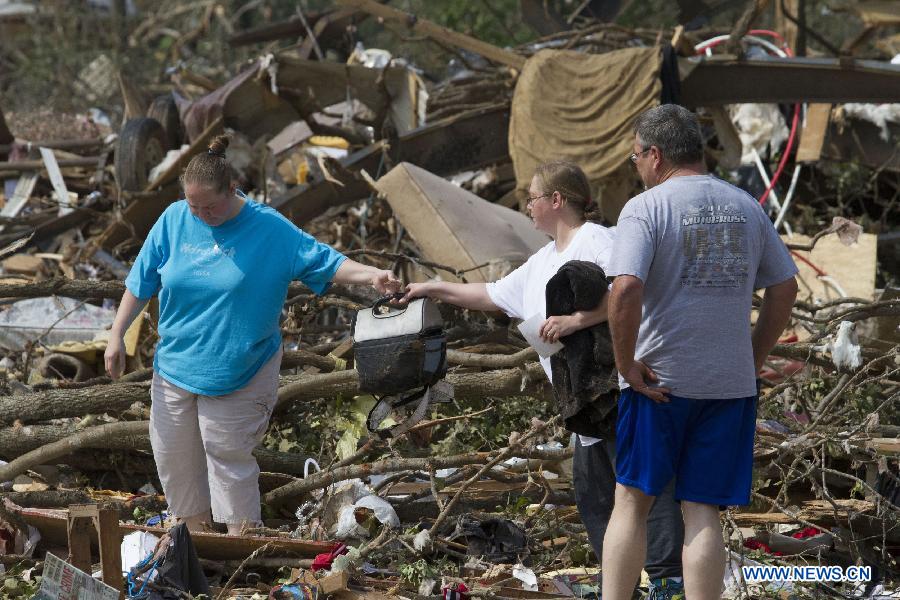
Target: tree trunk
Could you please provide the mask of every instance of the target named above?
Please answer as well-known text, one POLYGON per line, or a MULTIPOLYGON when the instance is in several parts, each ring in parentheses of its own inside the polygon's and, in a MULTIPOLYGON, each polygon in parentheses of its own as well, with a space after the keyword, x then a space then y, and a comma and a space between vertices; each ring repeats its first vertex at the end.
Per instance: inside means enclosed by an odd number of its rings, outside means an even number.
MULTIPOLYGON (((149 386, 145 383, 114 383, 75 389, 53 389, 23 395, 0 396, 0 424, 10 424, 17 420, 23 423, 34 423, 56 418, 75 417, 105 412, 118 413, 126 410, 135 402, 150 403, 149 386)), ((547 382, 539 363, 530 363, 519 368, 467 373, 450 373, 446 379, 453 385, 457 398, 477 398, 539 395, 547 382)), ((358 374, 354 369, 288 379, 279 389, 278 410, 286 408, 290 403, 344 394, 358 394, 358 374)))
MULTIPOLYGON (((0 457, 11 460, 45 446, 62 441, 94 428, 80 429, 72 425, 33 425, 22 427, 9 427, 0 429, 0 457)), ((254 453, 262 471, 302 476, 308 455, 278 452, 260 446, 255 449, 254 453)), ((91 443, 82 448, 95 448, 100 447, 104 450, 119 451, 137 451, 147 455, 152 451, 148 435, 139 431, 130 435, 112 435, 105 439, 102 446, 91 443)), ((148 422, 142 420, 143 427, 133 422, 125 422, 106 424, 117 427, 111 429, 124 431, 134 427, 141 431, 147 427, 148 422)), ((84 465, 84 461, 79 460, 69 452, 52 458, 56 461, 66 463, 73 462, 79 465, 84 465)), ((98 465, 98 470, 106 470, 112 466, 108 464, 98 465)), ((41 462, 50 462, 49 458, 41 462)))
POLYGON ((0 424, 10 424, 17 420, 23 423, 32 423, 56 418, 84 416, 88 414, 105 412, 116 413, 124 411, 135 402, 150 403, 148 384, 136 383, 115 383, 72 390, 56 389, 20 395, 0 396, 0 424))

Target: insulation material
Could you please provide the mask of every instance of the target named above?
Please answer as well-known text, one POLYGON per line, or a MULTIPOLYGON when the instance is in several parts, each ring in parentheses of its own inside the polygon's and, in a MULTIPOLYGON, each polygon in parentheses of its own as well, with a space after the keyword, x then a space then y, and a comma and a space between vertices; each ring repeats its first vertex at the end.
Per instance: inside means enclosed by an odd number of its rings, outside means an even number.
POLYGON ((890 133, 888 123, 900 123, 900 103, 884 104, 847 103, 843 105, 844 114, 849 117, 854 118, 861 119, 872 123, 878 127, 880 131, 880 136, 883 141, 889 141, 890 133))
POLYGON ((784 118, 776 104, 737 104, 730 107, 731 118, 737 129, 743 146, 741 164, 754 164, 753 152, 754 148, 762 157, 769 146, 775 152, 785 143, 789 135, 789 130, 784 118))

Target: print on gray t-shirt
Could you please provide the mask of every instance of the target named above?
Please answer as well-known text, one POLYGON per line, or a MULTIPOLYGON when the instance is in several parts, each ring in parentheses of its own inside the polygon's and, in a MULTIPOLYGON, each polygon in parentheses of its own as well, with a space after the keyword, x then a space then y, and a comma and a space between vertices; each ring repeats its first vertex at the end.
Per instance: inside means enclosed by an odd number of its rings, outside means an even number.
POLYGON ((737 398, 755 395, 755 377, 752 352, 750 315, 753 290, 777 284, 793 276, 798 271, 772 224, 755 199, 739 189, 710 175, 675 177, 629 200, 618 219, 617 232, 608 275, 634 275, 644 282, 643 311, 635 355, 653 369, 673 395, 701 399, 737 398))

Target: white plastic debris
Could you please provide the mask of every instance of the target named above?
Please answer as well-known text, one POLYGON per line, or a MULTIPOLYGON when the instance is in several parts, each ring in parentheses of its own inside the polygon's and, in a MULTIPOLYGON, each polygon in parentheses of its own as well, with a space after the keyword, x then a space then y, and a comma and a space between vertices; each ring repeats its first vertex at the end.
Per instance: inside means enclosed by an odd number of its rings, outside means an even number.
POLYGON ((857 243, 859 236, 863 231, 863 227, 845 217, 835 216, 831 225, 828 229, 836 233, 841 243, 846 246, 851 246, 857 243))
POLYGON ((175 162, 184 152, 188 150, 189 146, 186 144, 177 149, 168 150, 166 155, 160 163, 152 168, 148 176, 148 182, 155 182, 159 176, 175 163, 175 162))
POLYGON ((156 495, 160 493, 158 491, 152 483, 148 482, 139 488, 138 491, 146 495, 156 495))
POLYGON ((431 538, 429 530, 425 529, 416 534, 413 540, 413 545, 414 549, 418 551, 422 551, 427 548, 431 545, 431 538))
POLYGON ((762 563, 740 555, 728 549, 727 563, 723 582, 724 584, 723 598, 739 598, 744 597, 744 590, 749 586, 752 597, 757 597, 754 592, 760 597, 772 595, 788 597, 793 591, 793 583, 789 581, 777 581, 764 584, 765 592, 758 589, 759 584, 748 584, 743 579, 741 567, 748 566, 762 566, 762 563))
POLYGON ((514 566, 512 572, 513 577, 521 581, 523 589, 527 591, 538 591, 538 587, 537 585, 538 581, 534 572, 520 563, 514 566))
MULTIPOLYGON (((355 512, 356 508, 365 508, 373 511, 376 519, 384 525, 394 528, 400 527, 400 521, 396 512, 389 502, 372 493, 362 482, 356 480, 336 490, 334 495, 327 503, 337 508, 337 515, 336 522, 332 529, 335 537, 342 540, 353 537, 368 537, 368 532, 356 522, 355 512)), ((325 513, 329 512, 327 505, 325 513)))
POLYGON ((366 49, 361 42, 357 42, 353 51, 347 62, 352 65, 357 64, 370 68, 381 69, 387 67, 391 64, 392 54, 386 50, 374 48, 366 49))
POLYGON ((359 499, 354 505, 357 508, 367 508, 373 511, 377 519, 384 525, 394 528, 400 527, 400 520, 395 510, 391 504, 382 498, 373 494, 369 494, 359 499))
POLYGON ((350 546, 347 553, 336 557, 332 562, 331 574, 346 571, 361 562, 360 552, 358 548, 350 546))
POLYGON ((424 596, 430 596, 437 582, 434 578, 424 578, 420 583, 418 591, 419 595, 424 596))
POLYGON ((839 325, 833 341, 830 343, 832 360, 835 366, 839 369, 856 369, 862 364, 861 351, 855 331, 854 323, 847 321, 842 321, 839 325))
POLYGON ((134 567, 147 557, 147 555, 153 552, 160 539, 151 533, 143 531, 135 531, 125 536, 122 541, 121 546, 121 552, 122 570, 127 573, 134 567))

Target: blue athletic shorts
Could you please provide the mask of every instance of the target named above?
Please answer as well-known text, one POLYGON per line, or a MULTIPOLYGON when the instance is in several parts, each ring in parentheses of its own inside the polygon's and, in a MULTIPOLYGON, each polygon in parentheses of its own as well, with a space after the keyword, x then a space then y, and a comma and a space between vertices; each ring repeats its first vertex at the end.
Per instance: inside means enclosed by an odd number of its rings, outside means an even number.
POLYGON ((657 496, 674 476, 675 480, 675 499, 724 506, 749 505, 752 476, 757 397, 718 400, 685 398, 669 396, 670 403, 658 403, 630 388, 622 390, 618 403, 616 477, 618 483, 639 489, 648 495, 657 496))

